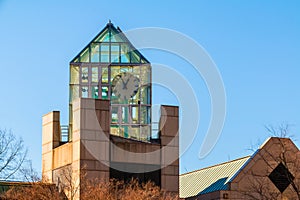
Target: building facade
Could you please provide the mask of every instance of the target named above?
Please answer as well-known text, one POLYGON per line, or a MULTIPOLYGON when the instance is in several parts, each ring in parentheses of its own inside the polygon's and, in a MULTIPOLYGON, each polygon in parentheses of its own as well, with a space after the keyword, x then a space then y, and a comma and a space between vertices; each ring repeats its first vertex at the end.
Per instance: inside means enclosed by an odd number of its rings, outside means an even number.
POLYGON ((180 196, 182 199, 195 200, 211 200, 232 199, 241 200, 239 199, 252 200, 285 200, 300 199, 300 151, 291 139, 285 138, 271 137, 252 155, 192 172, 180 175, 180 196))
MULTIPOLYGON (((153 127, 152 116, 152 101, 151 64, 130 42, 122 31, 109 22, 101 32, 70 62, 69 117, 69 123, 66 127, 60 124, 60 111, 53 111, 43 116, 42 147, 42 169, 43 179, 58 185, 66 184, 67 180, 80 187, 83 168, 86 173, 85 177, 102 179, 106 181, 112 178, 126 181, 133 177, 142 182, 147 181, 152 181, 166 191, 178 193, 179 187, 179 108, 175 106, 161 105, 160 120, 156 128, 153 127)), ((75 192, 69 191, 69 197, 74 196, 80 199, 80 189, 75 192)))

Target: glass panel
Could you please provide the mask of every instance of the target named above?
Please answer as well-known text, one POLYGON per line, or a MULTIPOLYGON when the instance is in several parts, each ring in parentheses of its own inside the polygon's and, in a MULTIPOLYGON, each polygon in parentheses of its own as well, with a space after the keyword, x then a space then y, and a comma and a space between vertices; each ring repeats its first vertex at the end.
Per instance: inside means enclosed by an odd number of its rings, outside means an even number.
POLYGON ((140 88, 141 98, 141 104, 150 104, 150 97, 151 93, 150 90, 150 86, 145 86, 140 88))
POLYGON ((82 67, 81 70, 82 68, 81 75, 81 82, 83 83, 87 83, 88 81, 88 67, 82 67))
POLYGON ((114 135, 120 136, 119 127, 118 125, 111 125, 110 132, 113 136, 114 135))
POLYGON ((98 67, 92 67, 92 82, 94 83, 98 83, 98 67))
POLYGON ((127 107, 122 107, 122 123, 124 124, 128 124, 129 122, 129 108, 127 107))
POLYGON ((100 62, 103 62, 108 63, 109 61, 109 44, 101 44, 101 53, 100 51, 101 55, 101 59, 100 62))
POLYGON ((119 52, 119 44, 111 44, 111 62, 116 63, 120 62, 119 61, 119 55, 120 57, 119 52))
POLYGON ((81 52, 80 58, 80 62, 89 62, 89 48, 86 48, 83 52, 82 54, 81 52))
POLYGON ((70 99, 69 97, 70 102, 74 101, 75 99, 79 98, 79 86, 77 85, 71 85, 70 88, 70 99))
POLYGON ((130 132, 128 133, 130 133, 129 137, 135 139, 139 139, 140 137, 140 127, 138 126, 131 126, 130 128, 130 132))
POLYGON ((129 48, 128 45, 124 44, 122 44, 121 47, 121 63, 129 63, 130 61, 130 56, 128 55, 131 55, 127 52, 129 52, 129 48))
POLYGON ((112 66, 111 69, 111 82, 113 82, 113 80, 116 76, 120 74, 120 66, 112 66))
POLYGON ((81 96, 83 98, 88 98, 88 87, 87 86, 83 86, 81 89, 81 93, 82 91, 81 96))
POLYGON ((132 123, 135 124, 139 123, 139 108, 134 106, 135 107, 132 107, 131 115, 132 123))
POLYGON ((99 44, 91 44, 91 62, 97 62, 101 61, 99 59, 100 52, 99 51, 99 44))
POLYGON ((121 74, 123 72, 129 72, 129 68, 126 66, 127 67, 122 66, 120 69, 121 74))
POLYGON ((79 84, 79 66, 71 66, 70 82, 70 84, 79 84))
POLYGON ((132 51, 131 52, 131 63, 140 63, 140 57, 138 53, 134 50, 132 51))
POLYGON ((139 103, 140 97, 139 99, 140 94, 140 90, 138 90, 136 94, 130 99, 129 103, 132 104, 137 104, 135 105, 139 104, 139 103))
POLYGON ((79 62, 79 57, 75 57, 77 58, 72 62, 78 63, 76 62, 79 62))
POLYGON ((142 106, 141 109, 141 124, 150 124, 150 115, 151 117, 150 112, 150 107, 144 106, 142 106))
POLYGON ((94 40, 96 42, 109 42, 109 33, 107 28, 105 31, 94 40))
POLYGON ((142 58, 141 59, 141 63, 149 63, 149 62, 142 58))
POLYGON ((140 77, 141 83, 142 85, 150 83, 150 77, 151 73, 150 70, 150 66, 140 66, 140 77))
POLYGON ((144 141, 148 141, 150 140, 151 132, 151 127, 149 126, 141 126, 141 129, 140 140, 144 141))
POLYGON ((132 70, 133 70, 133 73, 135 77, 140 78, 140 69, 141 71, 140 66, 134 66, 132 70))
POLYGON ((121 34, 120 33, 115 31, 116 30, 111 29, 111 42, 124 42, 121 37, 121 34))
POLYGON ((129 126, 124 126, 124 125, 120 127, 120 131, 119 135, 123 137, 128 138, 129 136, 129 126))
POLYGON ((102 67, 101 82, 104 83, 108 83, 108 67, 102 67))
POLYGON ((108 88, 109 87, 106 86, 102 87, 102 99, 108 99, 108 88))
POLYGON ((111 110, 112 114, 112 123, 116 123, 115 124, 119 122, 118 119, 118 107, 116 106, 112 106, 112 112, 111 110))
POLYGON ((92 98, 97 99, 98 99, 99 94, 99 90, 98 86, 92 86, 92 98))

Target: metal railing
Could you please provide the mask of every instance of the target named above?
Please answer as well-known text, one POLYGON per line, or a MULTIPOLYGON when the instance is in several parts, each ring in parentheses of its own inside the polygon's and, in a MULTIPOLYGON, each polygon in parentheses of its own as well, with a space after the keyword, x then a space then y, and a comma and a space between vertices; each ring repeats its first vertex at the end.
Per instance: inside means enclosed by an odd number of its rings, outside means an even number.
POLYGON ((61 125, 61 129, 60 140, 62 143, 65 143, 69 141, 69 126, 67 125, 61 125))

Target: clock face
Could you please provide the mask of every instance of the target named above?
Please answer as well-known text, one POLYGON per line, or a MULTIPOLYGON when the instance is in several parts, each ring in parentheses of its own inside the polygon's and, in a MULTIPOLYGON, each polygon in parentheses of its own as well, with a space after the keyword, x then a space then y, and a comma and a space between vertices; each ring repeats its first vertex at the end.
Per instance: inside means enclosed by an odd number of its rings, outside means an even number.
POLYGON ((119 99, 123 100, 127 100, 134 96, 135 96, 138 91, 139 87, 139 83, 140 81, 137 77, 130 73, 126 72, 122 73, 121 73, 115 76, 112 82, 112 88, 113 92, 119 99))

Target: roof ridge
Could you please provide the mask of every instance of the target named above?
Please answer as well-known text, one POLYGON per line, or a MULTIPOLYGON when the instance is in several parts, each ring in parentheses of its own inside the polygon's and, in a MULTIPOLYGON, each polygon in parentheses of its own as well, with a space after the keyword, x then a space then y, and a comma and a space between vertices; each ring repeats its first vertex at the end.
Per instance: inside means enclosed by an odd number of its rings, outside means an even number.
POLYGON ((252 155, 247 155, 249 156, 246 156, 239 158, 229 161, 221 163, 216 164, 211 166, 206 167, 196 170, 179 175, 182 176, 186 175, 200 171, 211 168, 223 165, 233 162, 247 158, 250 158, 251 156, 252 155))

